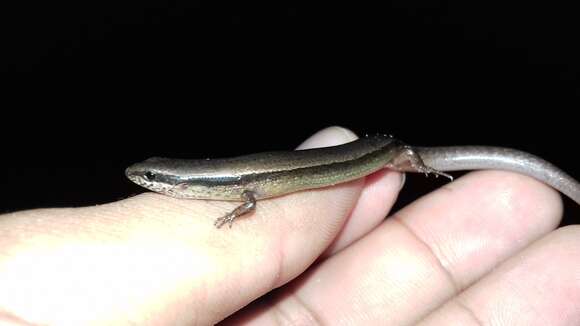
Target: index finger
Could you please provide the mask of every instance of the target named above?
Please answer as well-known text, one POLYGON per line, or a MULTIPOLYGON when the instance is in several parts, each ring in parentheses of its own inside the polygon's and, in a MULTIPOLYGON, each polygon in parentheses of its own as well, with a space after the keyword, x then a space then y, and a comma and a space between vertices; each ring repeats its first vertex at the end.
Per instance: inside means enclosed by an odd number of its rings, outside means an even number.
POLYGON ((235 207, 239 203, 176 199, 152 193, 147 193, 118 202, 100 206, 74 209, 45 209, 14 213, 0 219, 0 310, 7 315, 30 322, 52 324, 94 324, 131 322, 136 324, 185 323, 211 324, 219 321, 272 289, 284 284, 301 273, 319 256, 335 237, 358 198, 363 182, 355 181, 338 186, 298 193, 261 201, 254 215, 236 222, 234 228, 217 229, 212 225, 215 218, 235 207))

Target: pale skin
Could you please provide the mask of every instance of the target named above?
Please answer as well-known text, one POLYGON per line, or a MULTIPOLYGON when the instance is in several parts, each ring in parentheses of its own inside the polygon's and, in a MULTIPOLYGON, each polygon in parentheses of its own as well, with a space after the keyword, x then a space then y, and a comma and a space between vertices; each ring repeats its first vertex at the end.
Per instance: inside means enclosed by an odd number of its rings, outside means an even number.
MULTIPOLYGON (((162 195, 147 193, 116 202, 95 207, 22 211, 0 216, 0 320, 6 325, 209 325, 217 323, 239 325, 580 325, 580 227, 572 226, 556 229, 562 214, 562 201, 554 190, 528 177, 506 172, 486 171, 469 174, 420 199, 398 212, 389 214, 403 180, 401 173, 384 170, 365 179, 333 187, 296 193, 259 202, 256 212, 237 221, 232 228, 215 229, 213 220, 239 203, 174 199, 162 195)), ((352 140, 355 136, 344 129, 330 128, 319 132, 300 147, 328 146, 352 140)))

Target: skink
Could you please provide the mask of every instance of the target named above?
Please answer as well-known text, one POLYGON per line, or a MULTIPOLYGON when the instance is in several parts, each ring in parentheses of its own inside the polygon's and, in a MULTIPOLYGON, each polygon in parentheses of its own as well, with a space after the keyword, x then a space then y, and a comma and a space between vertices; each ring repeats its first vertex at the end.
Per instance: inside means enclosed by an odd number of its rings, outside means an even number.
POLYGON ((161 158, 151 158, 126 168, 126 175, 131 181, 152 191, 178 198, 244 201, 241 205, 215 221, 215 226, 219 228, 227 223, 230 227, 236 218, 255 209, 257 200, 278 196, 298 191, 329 186, 361 178, 384 168, 405 172, 418 172, 452 177, 442 171, 493 169, 513 171, 532 177, 551 186, 580 204, 580 183, 552 164, 534 155, 518 150, 499 147, 476 146, 434 147, 412 147, 388 135, 377 135, 363 138, 338 146, 294 151, 267 152, 222 159, 192 160, 161 158))

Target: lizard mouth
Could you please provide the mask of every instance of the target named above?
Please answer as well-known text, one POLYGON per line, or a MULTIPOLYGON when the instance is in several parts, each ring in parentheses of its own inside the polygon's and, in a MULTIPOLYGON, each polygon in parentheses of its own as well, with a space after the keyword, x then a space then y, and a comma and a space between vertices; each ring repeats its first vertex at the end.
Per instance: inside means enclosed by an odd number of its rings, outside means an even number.
POLYGON ((143 180, 140 174, 131 167, 129 167, 125 170, 125 174, 128 179, 135 183, 139 185, 143 185, 143 180))

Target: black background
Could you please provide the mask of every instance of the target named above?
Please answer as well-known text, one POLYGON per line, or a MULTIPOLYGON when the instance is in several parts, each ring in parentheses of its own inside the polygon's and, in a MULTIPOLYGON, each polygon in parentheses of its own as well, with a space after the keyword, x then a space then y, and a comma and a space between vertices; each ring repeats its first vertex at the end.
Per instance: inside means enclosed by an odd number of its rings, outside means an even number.
MULTIPOLYGON (((93 1, 2 3, 2 70, 17 73, 4 90, 1 169, 4 173, 0 194, 1 213, 30 208, 92 205, 114 201, 142 191, 123 177, 124 167, 151 156, 195 158, 231 156, 259 151, 293 148, 313 132, 330 125, 343 125, 359 133, 389 133, 413 145, 445 145, 478 144, 514 147, 540 155, 579 178, 578 125, 580 53, 578 45, 576 8, 564 3, 433 1, 396 1, 350 4, 283 1, 249 4, 219 1, 93 1)), ((397 207, 441 185, 444 181, 411 175, 397 207)), ((580 222, 580 209, 566 199, 566 224, 580 222)))

